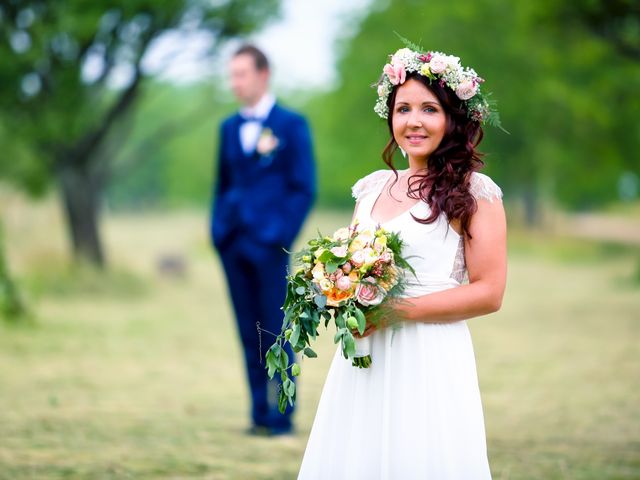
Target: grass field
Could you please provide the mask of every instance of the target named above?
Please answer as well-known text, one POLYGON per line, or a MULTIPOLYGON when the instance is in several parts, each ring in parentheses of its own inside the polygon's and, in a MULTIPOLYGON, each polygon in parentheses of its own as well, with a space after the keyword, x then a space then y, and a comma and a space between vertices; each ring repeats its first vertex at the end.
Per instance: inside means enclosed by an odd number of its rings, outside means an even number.
MULTIPOLYGON (((333 350, 332 335, 325 335, 318 344, 319 359, 304 359, 296 421, 299 433, 293 437, 272 439, 246 437, 242 432, 248 424, 248 394, 237 335, 219 265, 208 245, 204 212, 108 216, 104 227, 112 269, 105 279, 87 270, 69 270, 62 224, 56 209, 51 206, 5 213, 11 264, 18 274, 34 314, 34 324, 18 326, 0 323, 0 479, 117 478, 295 479, 333 350), (183 278, 159 275, 158 258, 168 255, 183 257, 187 270, 183 278)), ((468 321, 473 335, 485 414, 490 458, 494 479, 640 479, 640 359, 638 345, 640 329, 640 251, 602 244, 514 231, 510 233, 509 279, 503 307, 497 314, 468 321)), ((309 220, 303 238, 312 234, 318 225, 325 233, 349 220, 350 213, 318 212, 309 220)))

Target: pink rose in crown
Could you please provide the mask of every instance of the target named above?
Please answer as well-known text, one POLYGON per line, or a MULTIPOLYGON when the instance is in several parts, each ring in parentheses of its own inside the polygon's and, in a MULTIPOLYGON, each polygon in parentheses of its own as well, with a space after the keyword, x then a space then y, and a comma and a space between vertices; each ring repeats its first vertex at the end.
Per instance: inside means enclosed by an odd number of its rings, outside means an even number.
POLYGON ((476 83, 471 80, 462 81, 458 86, 455 91, 457 96, 462 100, 468 100, 473 97, 477 93, 478 87, 476 83))
POLYGON ((443 56, 439 55, 435 55, 429 62, 429 67, 432 73, 436 74, 440 74, 444 72, 447 66, 446 60, 443 56))
POLYGON ((392 64, 386 64, 383 69, 383 73, 386 74, 390 81, 394 85, 403 84, 406 78, 406 73, 404 65, 399 62, 392 64))

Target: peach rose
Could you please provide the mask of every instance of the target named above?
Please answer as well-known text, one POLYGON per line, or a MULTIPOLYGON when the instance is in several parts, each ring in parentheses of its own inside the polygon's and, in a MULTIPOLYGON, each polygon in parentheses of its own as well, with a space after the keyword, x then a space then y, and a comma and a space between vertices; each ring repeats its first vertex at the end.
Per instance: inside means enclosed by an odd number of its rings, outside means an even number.
POLYGON ((353 292, 349 290, 345 291, 334 288, 326 292, 324 292, 327 298, 327 305, 336 307, 340 305, 341 302, 347 300, 353 296, 353 292))

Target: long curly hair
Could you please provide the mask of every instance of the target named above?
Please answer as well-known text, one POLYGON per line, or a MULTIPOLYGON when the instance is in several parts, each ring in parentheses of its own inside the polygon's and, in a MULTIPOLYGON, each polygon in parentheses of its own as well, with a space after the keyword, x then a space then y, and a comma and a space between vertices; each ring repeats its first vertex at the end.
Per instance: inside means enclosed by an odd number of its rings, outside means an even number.
MULTIPOLYGON (((443 211, 446 215, 449 223, 454 219, 460 219, 462 232, 470 238, 469 226, 471 218, 477 209, 477 204, 469 189, 472 172, 480 170, 484 164, 481 158, 484 155, 476 150, 483 137, 483 131, 479 122, 471 119, 467 116, 467 111, 462 102, 451 89, 436 82, 430 83, 427 78, 415 72, 407 74, 406 80, 413 79, 419 81, 437 97, 446 115, 446 129, 442 140, 437 149, 429 156, 426 174, 420 172, 409 177, 408 197, 428 202, 432 213, 426 218, 418 218, 412 214, 416 221, 425 224, 434 223, 443 211)), ((393 135, 393 123, 394 107, 398 86, 394 87, 387 100, 389 111, 387 122, 391 138, 382 152, 383 161, 394 171, 396 178, 389 188, 398 181, 398 173, 393 163, 393 156, 399 146, 393 135)))

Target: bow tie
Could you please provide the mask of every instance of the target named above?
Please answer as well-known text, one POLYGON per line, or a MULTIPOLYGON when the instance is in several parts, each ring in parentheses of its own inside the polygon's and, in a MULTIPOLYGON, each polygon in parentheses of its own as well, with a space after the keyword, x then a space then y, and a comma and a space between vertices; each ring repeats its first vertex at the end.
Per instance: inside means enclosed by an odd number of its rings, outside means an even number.
POLYGON ((243 123, 246 122, 257 122, 262 123, 263 119, 259 117, 255 116, 246 116, 241 114, 240 116, 243 123))

